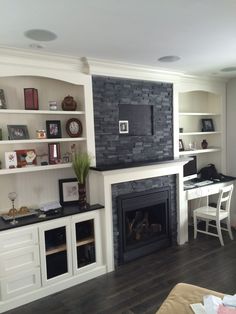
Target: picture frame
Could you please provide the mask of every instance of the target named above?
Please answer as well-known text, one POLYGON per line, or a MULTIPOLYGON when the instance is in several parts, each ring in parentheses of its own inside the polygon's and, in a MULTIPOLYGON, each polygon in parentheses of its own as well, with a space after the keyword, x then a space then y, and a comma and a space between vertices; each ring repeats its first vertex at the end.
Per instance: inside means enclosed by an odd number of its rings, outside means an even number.
POLYGON ((129 132, 129 121, 127 120, 119 120, 119 134, 128 134, 129 132))
POLYGON ((79 199, 78 186, 78 180, 75 178, 70 178, 66 179, 60 179, 59 182, 59 194, 60 202, 61 206, 69 205, 78 204, 79 199))
POLYGON ((12 169, 17 167, 17 157, 16 152, 12 151, 14 152, 5 152, 5 167, 8 169, 12 169))
POLYGON ((25 106, 25 110, 37 110, 39 109, 38 96, 38 90, 34 88, 24 88, 24 96, 25 106))
POLYGON ((8 136, 9 140, 18 140, 29 139, 29 135, 27 126, 25 125, 7 125, 8 132, 8 136))
POLYGON ((179 151, 184 151, 185 150, 184 147, 183 140, 181 139, 179 139, 179 151))
POLYGON ((17 157, 17 167, 20 168, 30 166, 36 166, 37 164, 37 157, 36 153, 34 149, 25 149, 23 150, 15 150, 17 157))
POLYGON ((59 120, 46 120, 46 130, 47 138, 61 138, 62 134, 61 136, 61 121, 59 120))
POLYGON ((210 118, 206 119, 202 119, 202 132, 213 132, 215 130, 214 127, 213 120, 210 118))
POLYGON ((57 164, 61 162, 61 161, 60 144, 58 143, 49 143, 48 146, 48 160, 49 164, 57 164))
POLYGON ((4 91, 3 89, 0 89, 0 109, 6 109, 7 108, 6 105, 6 101, 4 91))

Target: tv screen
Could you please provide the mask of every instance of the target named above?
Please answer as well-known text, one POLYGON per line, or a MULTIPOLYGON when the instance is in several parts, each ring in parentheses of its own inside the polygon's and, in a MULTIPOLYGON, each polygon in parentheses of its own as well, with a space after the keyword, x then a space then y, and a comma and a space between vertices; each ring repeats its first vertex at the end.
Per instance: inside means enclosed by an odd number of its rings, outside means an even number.
POLYGON ((196 156, 188 156, 193 159, 191 160, 186 164, 184 165, 183 170, 184 177, 184 181, 190 180, 197 177, 197 160, 196 156))
POLYGON ((130 104, 120 104, 118 105, 119 109, 119 120, 122 121, 128 121, 128 132, 124 132, 127 134, 125 135, 138 136, 153 135, 153 106, 151 105, 144 105, 138 104, 140 105, 130 104))

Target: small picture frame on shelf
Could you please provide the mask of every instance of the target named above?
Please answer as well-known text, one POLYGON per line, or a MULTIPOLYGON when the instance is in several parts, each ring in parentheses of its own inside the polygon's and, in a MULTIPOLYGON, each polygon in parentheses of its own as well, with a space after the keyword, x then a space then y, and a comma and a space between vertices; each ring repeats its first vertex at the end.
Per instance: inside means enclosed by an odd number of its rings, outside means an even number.
POLYGON ((184 150, 184 145, 182 139, 179 139, 179 151, 184 151, 185 149, 184 150))
POLYGON ((18 140, 29 139, 29 135, 27 126, 25 125, 7 125, 8 131, 8 136, 9 140, 18 140))
POLYGON ((27 149, 23 150, 17 150, 15 151, 17 156, 17 167, 19 168, 24 167, 33 166, 37 165, 37 162, 36 153, 34 149, 27 149))
POLYGON ((6 109, 7 108, 6 105, 6 101, 4 91, 3 89, 0 89, 0 109, 6 109))
POLYGON ((60 202, 61 206, 67 205, 78 204, 79 199, 78 186, 78 182, 76 178, 71 178, 67 179, 60 179, 59 182, 59 192, 60 202))
POLYGON ((17 156, 16 152, 5 152, 5 167, 8 169, 16 168, 17 166, 17 156))
POLYGON ((79 119, 75 118, 70 118, 66 123, 66 130, 67 134, 71 137, 78 137, 82 135, 82 124, 79 119))
POLYGON ((210 117, 209 119, 202 119, 202 132, 213 132, 214 130, 214 126, 213 121, 210 117))
POLYGON ((25 106, 25 110, 37 110, 39 109, 38 96, 38 90, 34 88, 24 88, 24 96, 25 106))
POLYGON ((61 161, 60 144, 58 143, 49 143, 48 146, 48 156, 49 164, 57 164, 61 162, 61 161))
POLYGON ((46 123, 46 128, 47 138, 61 138, 61 121, 59 120, 47 120, 46 123))
POLYGON ((129 132, 129 121, 127 120, 119 120, 119 134, 128 134, 129 132))

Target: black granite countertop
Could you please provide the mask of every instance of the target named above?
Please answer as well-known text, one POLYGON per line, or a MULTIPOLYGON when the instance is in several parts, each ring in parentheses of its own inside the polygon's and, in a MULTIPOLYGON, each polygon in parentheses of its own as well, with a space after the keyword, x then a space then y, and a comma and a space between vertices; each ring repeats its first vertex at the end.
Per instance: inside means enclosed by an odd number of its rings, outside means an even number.
POLYGON ((75 205, 65 206, 58 210, 54 214, 46 215, 46 217, 40 219, 40 215, 43 213, 39 210, 37 215, 21 218, 17 218, 18 223, 15 225, 10 224, 10 221, 5 221, 1 216, 0 219, 0 231, 9 230, 9 229, 13 229, 24 226, 33 224, 47 221, 65 217, 95 210, 100 209, 101 209, 105 206, 98 204, 90 205, 88 203, 86 209, 81 208, 77 205, 76 207, 75 205))

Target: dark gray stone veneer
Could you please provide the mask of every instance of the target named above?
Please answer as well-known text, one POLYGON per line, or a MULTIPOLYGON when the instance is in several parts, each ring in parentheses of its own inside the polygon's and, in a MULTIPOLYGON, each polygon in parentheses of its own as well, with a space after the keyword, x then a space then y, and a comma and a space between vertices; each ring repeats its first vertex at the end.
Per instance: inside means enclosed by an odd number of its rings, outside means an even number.
POLYGON ((173 87, 171 83, 167 83, 127 79, 99 76, 92 76, 93 92, 94 113, 95 131, 96 159, 96 166, 122 164, 143 161, 157 161, 173 159, 173 87), (153 105, 153 135, 132 136, 119 134, 119 113, 118 104, 149 105, 153 105))
POLYGON ((171 192, 170 198, 171 198, 170 202, 171 232, 172 239, 172 243, 177 243, 177 221, 176 198, 176 175, 169 175, 167 176, 158 177, 152 178, 126 182, 114 184, 112 186, 112 202, 113 224, 113 231, 114 253, 115 267, 119 266, 119 256, 118 245, 119 241, 118 226, 117 203, 117 196, 126 194, 134 192, 140 192, 149 190, 160 187, 170 187, 171 192))

